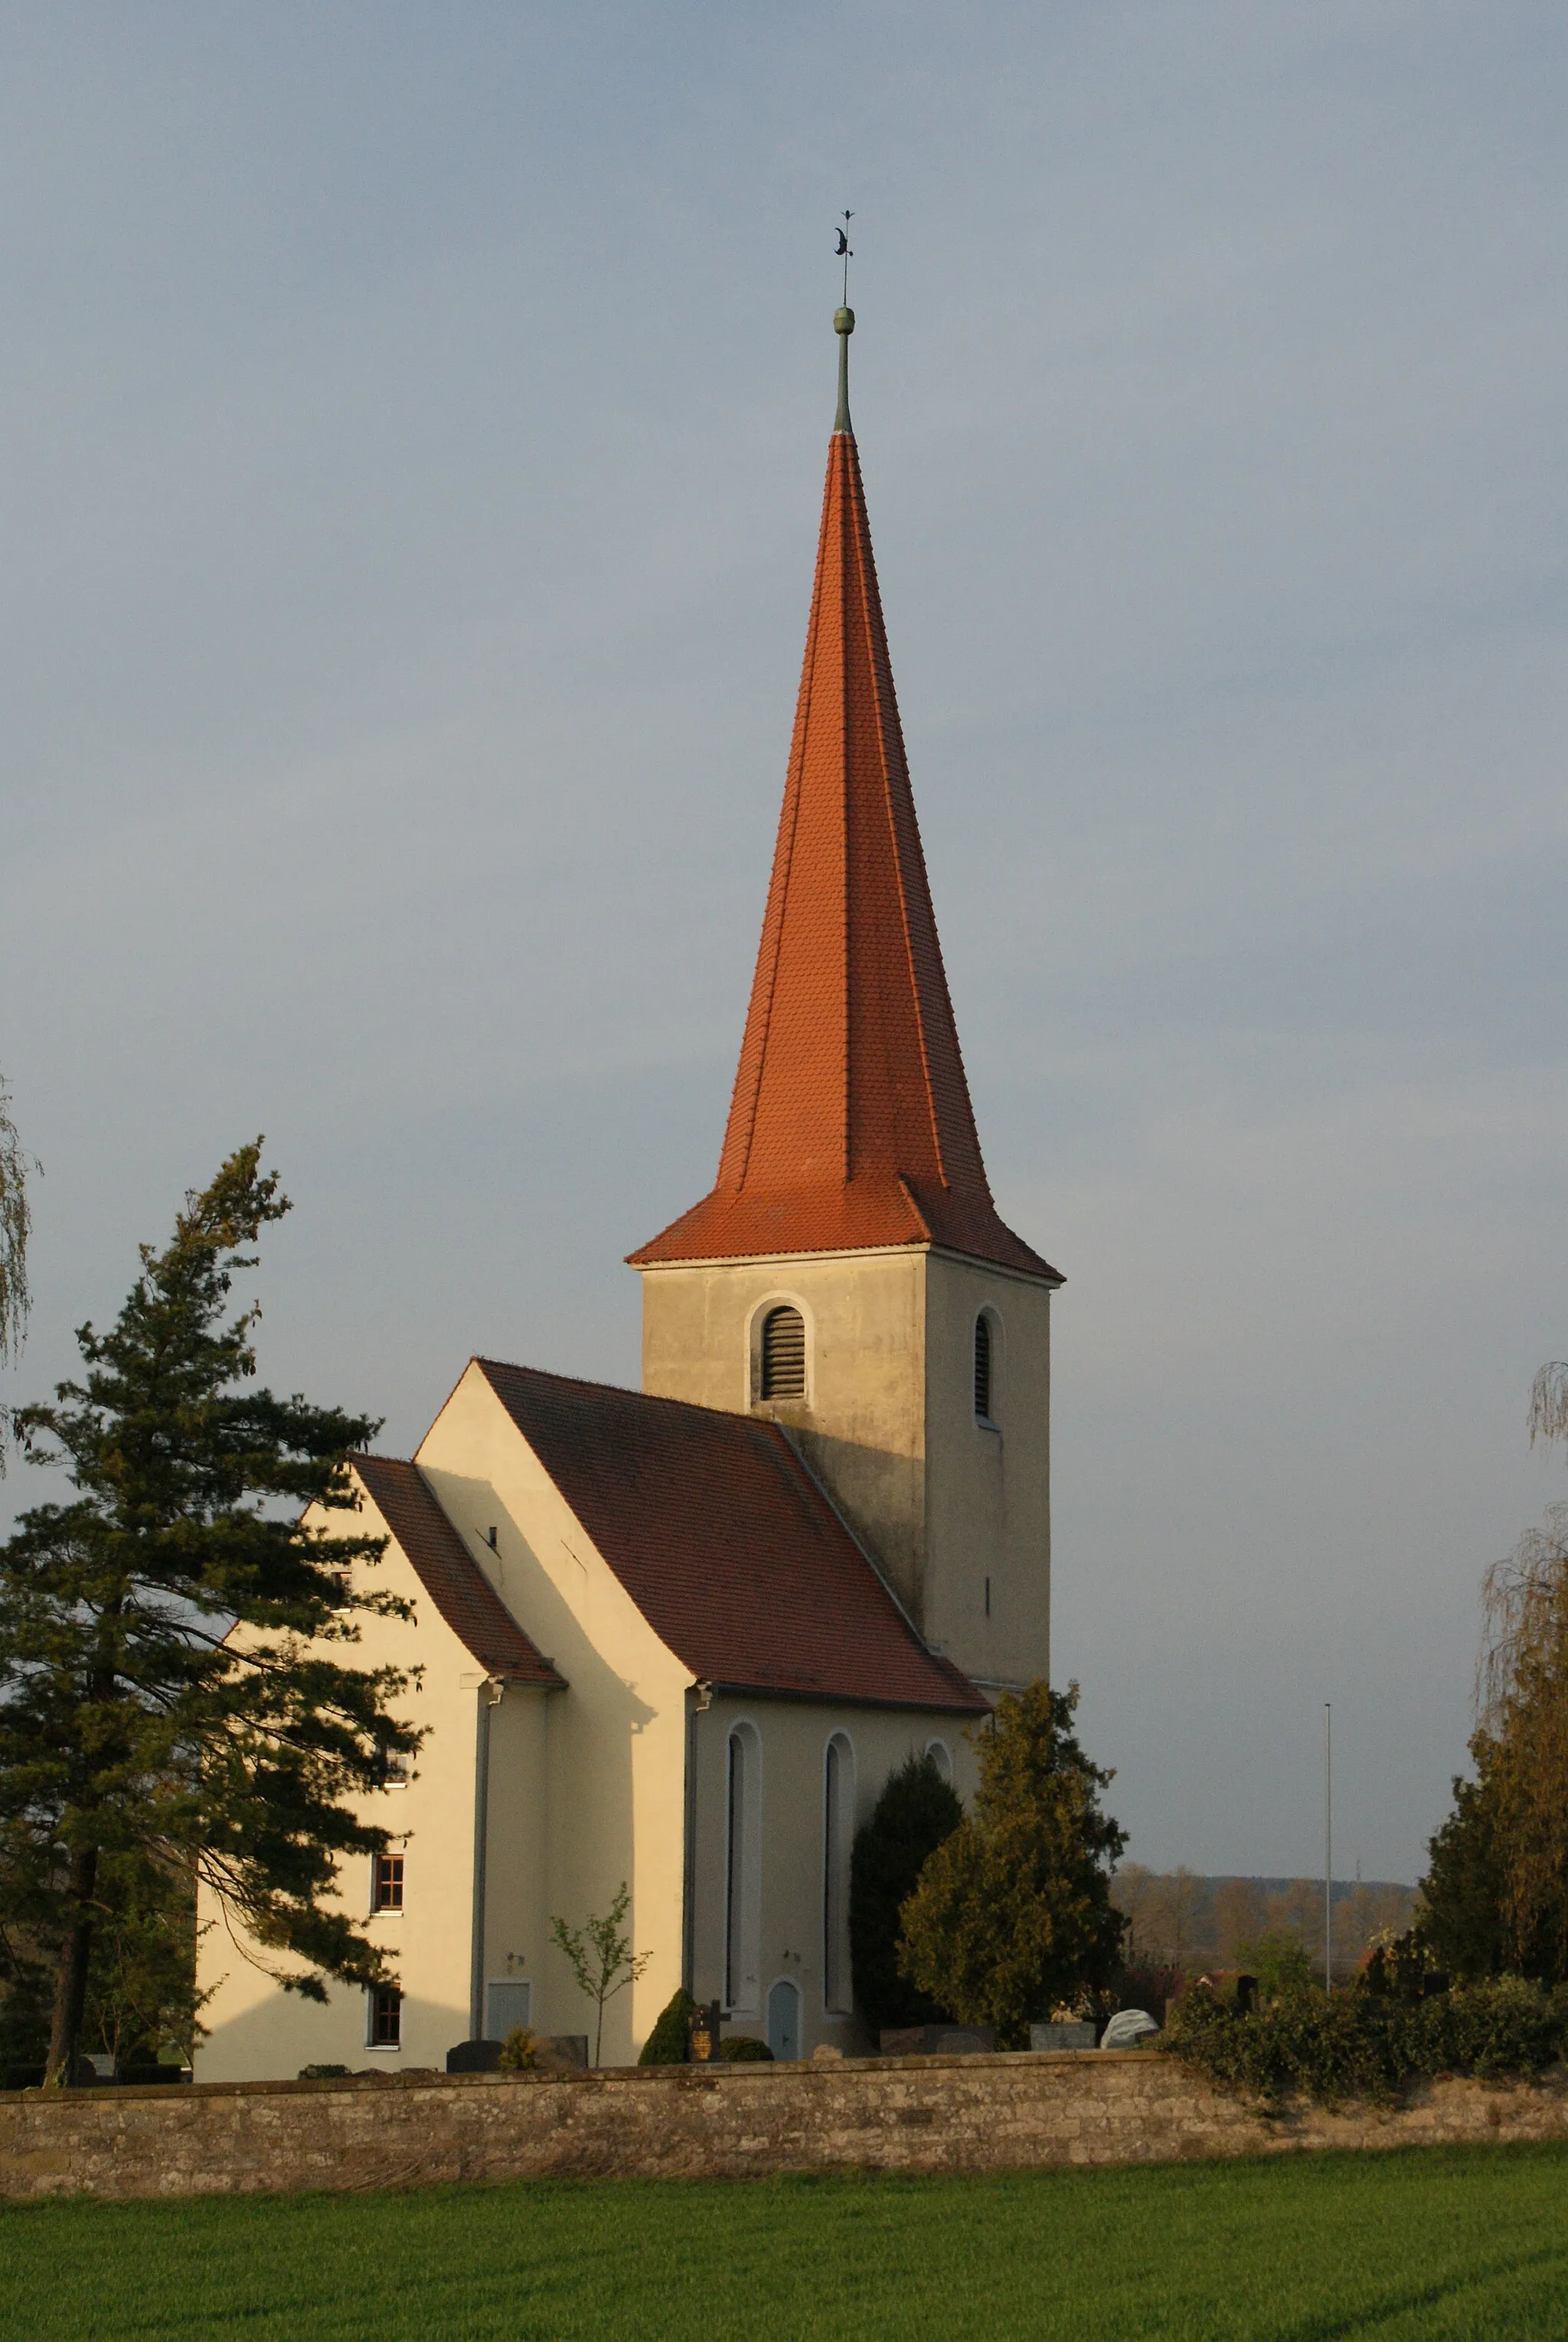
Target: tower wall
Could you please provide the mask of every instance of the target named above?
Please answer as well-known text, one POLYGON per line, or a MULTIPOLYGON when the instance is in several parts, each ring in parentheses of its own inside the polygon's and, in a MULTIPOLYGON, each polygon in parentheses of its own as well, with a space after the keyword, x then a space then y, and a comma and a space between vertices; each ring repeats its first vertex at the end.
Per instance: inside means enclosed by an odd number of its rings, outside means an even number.
POLYGON ((934 1253, 926 1256, 924 1633, 981 1685, 1017 1684, 1049 1676, 1050 1557, 1050 1286, 980 1263, 934 1253), (974 1404, 975 1324, 984 1312, 991 1336, 991 1421, 977 1421, 974 1404))
POLYGON ((923 1587, 924 1515, 924 1255, 909 1249, 873 1255, 792 1256, 770 1260, 688 1265, 644 1270, 643 1387, 651 1394, 770 1417, 782 1424, 904 1606, 918 1622, 923 1587), (762 1319, 780 1302, 799 1307, 806 1325, 807 1391, 804 1400, 764 1401, 758 1393, 757 1356, 762 1319))
POLYGON ((889 1251, 659 1266, 644 1269, 644 1388, 652 1393, 780 1421, 926 1639, 982 1682, 1020 1683, 1049 1670, 1049 1286, 975 1262, 912 1247, 889 1251), (781 1302, 798 1307, 806 1324, 807 1386, 804 1399, 763 1400, 758 1379, 761 1321, 781 1302), (974 1325, 983 1310, 992 1326, 995 1424, 977 1423, 974 1409, 974 1325))

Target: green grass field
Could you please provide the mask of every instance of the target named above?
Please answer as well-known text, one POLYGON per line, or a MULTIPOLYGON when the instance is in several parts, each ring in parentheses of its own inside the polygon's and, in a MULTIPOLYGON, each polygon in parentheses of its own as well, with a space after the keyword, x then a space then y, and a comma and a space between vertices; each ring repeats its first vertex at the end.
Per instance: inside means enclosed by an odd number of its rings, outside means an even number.
POLYGON ((1568 2334, 1568 2150, 1503 2147, 966 2178, 827 2177, 739 2183, 554 2182, 380 2196, 211 2199, 182 2204, 39 2203, 0 2209, 0 2333, 13 2342, 109 2342, 109 2337, 243 2337, 253 2342, 530 2342, 533 2337, 855 2337, 855 2342, 997 2342, 997 2337, 1329 2342, 1329 2337, 1561 2337, 1568 2334))

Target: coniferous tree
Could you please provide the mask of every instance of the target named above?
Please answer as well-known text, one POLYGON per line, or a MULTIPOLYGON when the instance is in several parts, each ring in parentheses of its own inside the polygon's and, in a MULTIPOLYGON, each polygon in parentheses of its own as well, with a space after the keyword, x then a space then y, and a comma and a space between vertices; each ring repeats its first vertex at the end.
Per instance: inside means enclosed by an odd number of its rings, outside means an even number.
POLYGON ((691 2019, 697 2012, 697 2004, 684 1986, 678 1987, 659 2016, 639 2056, 638 2064, 645 2066, 681 2064, 687 2062, 691 2019))
POLYGON ((1112 1982, 1125 1920, 1110 1900, 1111 1869, 1125 1843, 1124 1832, 1099 1807, 1099 1792, 1114 1776, 1089 1762, 1072 1730, 1079 1687, 1059 1694, 1039 1681, 998 1701, 993 1731, 980 1738, 981 1778, 973 1810, 928 1860, 903 1916, 903 1973, 966 2023, 991 2023, 1003 2047, 1027 2047, 1029 2021, 1048 2017, 1053 2003, 1112 1982))
POLYGON ((1465 1983, 1500 1975, 1512 1964, 1504 1913, 1506 1885, 1499 1843, 1496 1787, 1490 1760, 1493 1751, 1485 1734, 1478 1733, 1471 1743, 1479 1777, 1473 1782, 1457 1776, 1453 1781, 1453 1808, 1429 1842, 1429 1870, 1420 1887, 1419 1938, 1443 1969, 1465 1983))
MULTIPOLYGON (((0 1075, 0 1366, 14 1365, 19 1356, 31 1304, 26 1256, 32 1224, 27 1179, 41 1167, 23 1146, 11 1115, 11 1099, 4 1076, 0 1075)), ((10 1425, 0 1416, 0 1476, 5 1473, 10 1425)))
POLYGON ((870 1817, 857 1833, 853 1850, 850 1902, 850 1924, 854 2002, 873 2028, 909 2027, 937 2021, 949 2013, 899 1972, 900 1910, 916 1887, 925 1863, 964 1818, 961 1802, 930 1754, 913 1754, 889 1777, 870 1817))
POLYGON ((16 1416, 30 1458, 65 1470, 75 1498, 26 1511, 0 1553, 0 1874, 12 1927, 54 1955, 49 2078, 69 2077, 81 2036, 95 1928, 109 1916, 99 1870, 148 1860, 191 1895, 205 1883, 285 1990, 325 2000, 325 1977, 368 1986, 384 1977, 383 1956, 330 1899, 340 1856, 378 1851, 386 1837, 343 1801, 379 1787, 388 1755, 414 1753, 421 1736, 386 1711, 411 1677, 392 1667, 355 1668, 336 1653, 357 1639, 361 1616, 408 1616, 407 1604, 355 1583, 351 1572, 378 1560, 385 1541, 305 1526, 306 1507, 354 1508, 345 1461, 376 1429, 370 1420, 253 1387, 255 1306, 225 1321, 233 1275, 255 1264, 245 1248, 289 1208, 274 1176, 259 1173, 260 1141, 235 1153, 205 1193, 189 1196, 166 1249, 142 1248, 143 1271, 111 1332, 78 1331, 86 1376, 16 1416))

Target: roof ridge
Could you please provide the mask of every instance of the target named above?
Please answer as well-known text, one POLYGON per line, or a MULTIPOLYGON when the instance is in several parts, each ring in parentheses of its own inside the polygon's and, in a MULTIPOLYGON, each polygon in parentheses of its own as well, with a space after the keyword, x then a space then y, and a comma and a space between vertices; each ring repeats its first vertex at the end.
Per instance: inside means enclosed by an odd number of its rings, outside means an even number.
POLYGON ((734 1423, 750 1424, 771 1431, 779 1428, 771 1418, 663 1394, 649 1393, 637 1387, 561 1374, 554 1370, 474 1355, 471 1362, 484 1369, 494 1366, 509 1373, 526 1374, 587 1391, 604 1392, 635 1400, 649 1406, 685 1411, 734 1423))

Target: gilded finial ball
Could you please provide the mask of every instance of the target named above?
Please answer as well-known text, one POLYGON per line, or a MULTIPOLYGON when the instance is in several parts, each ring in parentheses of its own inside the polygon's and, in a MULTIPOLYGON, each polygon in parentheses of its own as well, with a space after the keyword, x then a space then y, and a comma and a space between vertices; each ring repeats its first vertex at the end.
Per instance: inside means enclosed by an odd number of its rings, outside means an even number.
POLYGON ((847 335, 854 333, 855 321, 854 310, 846 306, 842 306, 835 312, 834 322, 834 329, 837 334, 847 335))

